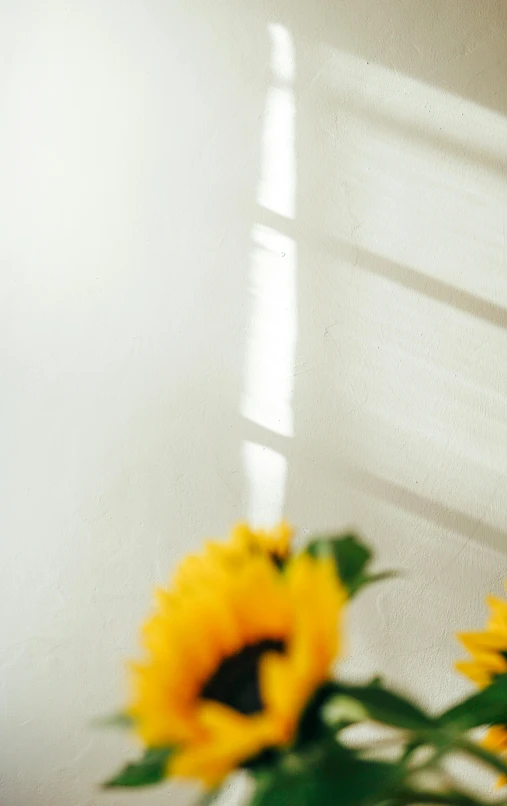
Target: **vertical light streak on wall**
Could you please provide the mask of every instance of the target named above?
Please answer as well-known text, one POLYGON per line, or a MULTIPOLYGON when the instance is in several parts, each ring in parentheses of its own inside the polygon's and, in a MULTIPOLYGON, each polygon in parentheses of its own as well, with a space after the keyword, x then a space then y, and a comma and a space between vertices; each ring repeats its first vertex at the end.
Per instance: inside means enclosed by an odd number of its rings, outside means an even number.
POLYGON ((258 201, 260 205, 271 211, 288 218, 294 218, 296 201, 295 140, 295 103, 293 86, 295 69, 295 61, 293 44, 289 33, 282 25, 271 25, 269 29, 272 50, 271 69, 274 82, 267 92, 262 138, 261 172, 258 193, 258 201))
MULTIPOLYGON (((248 336, 245 375, 245 390, 241 408, 244 417, 276 433, 289 437, 293 435, 292 397, 295 348, 297 331, 296 278, 297 253, 295 241, 271 228, 257 225, 252 232, 253 248, 250 287, 252 306, 250 330, 248 336)), ((272 84, 267 91, 262 137, 262 152, 258 199, 260 206, 287 219, 294 219, 296 202, 294 78, 295 60, 292 38, 286 28, 280 25, 270 25, 272 84)), ((270 449, 251 443, 245 443, 243 457, 248 486, 248 515, 253 522, 268 525, 281 517, 284 505, 287 464, 283 456, 270 449)))
POLYGON ((249 522, 262 525, 269 526, 279 520, 283 512, 287 466, 285 457, 270 448, 257 443, 245 442, 243 448, 243 458, 250 485, 247 515, 249 522))

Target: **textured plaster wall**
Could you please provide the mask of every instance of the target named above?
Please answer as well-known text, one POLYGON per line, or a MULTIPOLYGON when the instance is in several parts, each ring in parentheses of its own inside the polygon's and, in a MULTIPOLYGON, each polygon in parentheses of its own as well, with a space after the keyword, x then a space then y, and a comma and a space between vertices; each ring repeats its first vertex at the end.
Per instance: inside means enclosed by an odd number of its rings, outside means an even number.
POLYGON ((453 632, 482 624, 484 592, 502 590, 507 544, 507 292, 506 244, 507 94, 507 3, 469 0, 315 0, 290 3, 273 0, 89 0, 85 2, 0 0, 0 236, 2 351, 2 436, 0 712, 0 801, 3 806, 72 806, 178 802, 186 797, 180 790, 131 795, 101 795, 94 787, 131 749, 121 737, 92 733, 87 721, 121 703, 124 658, 135 652, 137 623, 149 608, 150 590, 204 534, 217 534, 247 514, 260 523, 276 520, 283 511, 306 534, 310 530, 356 525, 378 549, 382 564, 407 569, 400 581, 367 593, 351 614, 348 671, 366 675, 378 670, 438 708, 467 689, 450 668, 458 652, 453 632))

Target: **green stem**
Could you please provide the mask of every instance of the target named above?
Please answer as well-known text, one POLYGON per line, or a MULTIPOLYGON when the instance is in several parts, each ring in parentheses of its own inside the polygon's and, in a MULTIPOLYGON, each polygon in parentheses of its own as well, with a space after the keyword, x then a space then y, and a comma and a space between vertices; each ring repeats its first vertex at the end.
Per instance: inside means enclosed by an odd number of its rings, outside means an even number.
POLYGON ((407 744, 403 753, 400 760, 400 765, 406 765, 412 756, 424 743, 423 739, 416 738, 407 744))
POLYGON ((450 752, 452 752, 452 748, 444 748, 440 747, 433 751, 433 753, 424 761, 417 765, 411 767, 409 772, 413 775, 429 770, 433 770, 438 768, 443 758, 450 752))
POLYGON ((463 739, 455 744, 455 749, 461 750, 476 759, 492 767, 503 775, 507 776, 507 764, 497 755, 491 752, 482 746, 473 742, 463 739))

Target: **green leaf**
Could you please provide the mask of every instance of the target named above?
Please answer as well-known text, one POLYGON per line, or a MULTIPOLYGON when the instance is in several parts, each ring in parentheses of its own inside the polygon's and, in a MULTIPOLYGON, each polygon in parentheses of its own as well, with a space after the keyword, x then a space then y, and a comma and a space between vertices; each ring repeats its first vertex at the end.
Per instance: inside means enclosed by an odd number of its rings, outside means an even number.
POLYGON ((402 771, 399 765, 383 762, 360 760, 355 754, 335 743, 334 747, 324 749, 320 744, 319 753, 308 756, 289 754, 281 765, 257 781, 257 785, 250 806, 305 806, 312 803, 321 806, 360 806, 364 803, 375 803, 388 799, 392 786, 397 784, 401 777, 402 771))
POLYGON ((362 586, 397 578, 400 576, 400 572, 393 570, 387 570, 385 571, 367 575, 362 582, 362 586))
POLYGON ((431 740, 431 734, 438 729, 438 722, 429 716, 410 700, 386 688, 378 677, 364 686, 353 686, 337 681, 330 681, 317 690, 305 709, 300 719, 295 747, 302 748, 312 742, 318 742, 336 736, 336 732, 355 722, 370 720, 425 735, 431 740))
POLYGON ((350 595, 352 596, 363 586, 392 576, 392 572, 384 572, 371 575, 365 572, 372 556, 371 551, 355 536, 351 534, 346 534, 342 536, 316 539, 307 546, 306 551, 313 557, 330 557, 334 559, 339 577, 348 589, 350 595))
POLYGON ((165 748, 153 748, 146 750, 145 754, 139 761, 128 764, 116 775, 103 784, 105 788, 128 787, 137 787, 157 784, 166 777, 166 773, 167 763, 175 748, 163 747, 165 748))
POLYGON ((347 534, 340 537, 318 538, 307 547, 308 553, 315 557, 333 557, 340 577, 344 584, 348 587, 351 594, 356 591, 358 582, 364 575, 364 570, 371 558, 371 551, 359 541, 354 535, 347 534))
POLYGON ((100 728, 102 727, 107 728, 130 729, 134 724, 134 720, 129 714, 122 712, 99 718, 94 721, 94 726, 100 728))
POLYGON ((468 698, 441 715, 439 721, 442 726, 456 728, 462 731, 489 724, 507 724, 507 675, 500 675, 494 680, 491 685, 468 698))
POLYGON ((330 726, 346 726, 369 719, 369 713, 357 698, 342 694, 336 694, 327 701, 321 709, 321 713, 323 721, 330 726))
POLYGON ((346 686, 340 685, 340 695, 345 694, 349 697, 355 699, 361 704, 372 720, 395 727, 415 731, 425 731, 437 727, 434 719, 423 712, 420 708, 407 698, 388 689, 375 681, 365 686, 346 686))

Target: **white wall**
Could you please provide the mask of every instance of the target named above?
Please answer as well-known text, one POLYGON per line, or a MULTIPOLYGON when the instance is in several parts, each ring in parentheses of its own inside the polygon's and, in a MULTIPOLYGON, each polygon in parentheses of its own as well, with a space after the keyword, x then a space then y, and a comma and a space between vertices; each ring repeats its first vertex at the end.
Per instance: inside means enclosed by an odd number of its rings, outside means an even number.
POLYGON ((284 512, 302 531, 356 525, 378 549, 382 564, 407 569, 402 580, 367 594, 352 615, 349 672, 379 671, 438 707, 467 688, 452 672, 456 629, 482 625, 484 592, 501 591, 506 562, 507 353, 506 188, 507 148, 506 3, 474 0, 315 0, 290 4, 273 0, 90 0, 0 0, 0 257, 2 272, 2 489, 0 715, 0 800, 3 806, 168 803, 177 793, 102 795, 94 787, 131 749, 122 738, 93 733, 87 721, 121 703, 124 658, 135 652, 137 624, 149 607, 150 589, 202 535, 220 533, 245 514, 267 523, 284 512))

